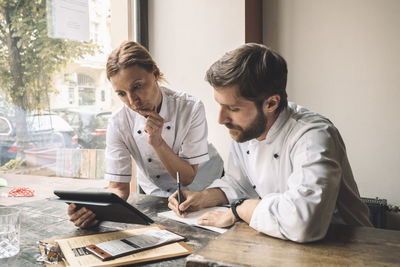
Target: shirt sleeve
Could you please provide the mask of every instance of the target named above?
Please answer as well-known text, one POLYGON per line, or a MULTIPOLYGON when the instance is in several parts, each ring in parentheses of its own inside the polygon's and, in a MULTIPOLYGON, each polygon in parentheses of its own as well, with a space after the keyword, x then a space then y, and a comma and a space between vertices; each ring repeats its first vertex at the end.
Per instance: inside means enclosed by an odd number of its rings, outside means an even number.
POLYGON ((208 132, 204 106, 202 102, 198 101, 193 107, 191 119, 190 123, 190 127, 184 139, 181 148, 180 146, 179 157, 185 160, 190 164, 198 164, 209 160, 207 136, 208 132))
POLYGON ((220 188, 224 193, 230 203, 239 198, 258 198, 258 194, 253 188, 248 178, 244 173, 241 168, 241 159, 240 161, 241 155, 236 144, 232 141, 229 154, 228 165, 224 175, 221 179, 217 179, 207 188, 220 188))
POLYGON ((107 129, 106 141, 105 162, 106 167, 105 170, 104 179, 109 181, 116 182, 130 183, 131 177, 132 161, 130 153, 127 147, 122 138, 120 130, 116 119, 111 119, 107 129))
POLYGON ((341 169, 340 160, 343 155, 337 143, 339 141, 337 138, 338 133, 336 129, 325 125, 325 126, 318 129, 312 129, 301 135, 294 145, 290 155, 293 166, 293 171, 288 178, 287 189, 285 192, 266 195, 258 205, 254 211, 250 222, 250 226, 255 229, 268 235, 280 238, 287 239, 297 242, 309 242, 321 239, 326 235, 335 207, 341 180, 341 169))

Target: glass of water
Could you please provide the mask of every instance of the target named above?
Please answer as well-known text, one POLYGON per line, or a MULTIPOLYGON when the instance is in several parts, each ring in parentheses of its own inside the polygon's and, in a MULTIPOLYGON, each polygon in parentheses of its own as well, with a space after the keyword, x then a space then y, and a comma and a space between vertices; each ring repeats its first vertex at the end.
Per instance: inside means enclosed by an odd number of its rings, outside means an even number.
POLYGON ((19 252, 20 248, 20 211, 18 208, 8 207, 0 207, 0 258, 6 258, 11 257, 15 255, 19 252))

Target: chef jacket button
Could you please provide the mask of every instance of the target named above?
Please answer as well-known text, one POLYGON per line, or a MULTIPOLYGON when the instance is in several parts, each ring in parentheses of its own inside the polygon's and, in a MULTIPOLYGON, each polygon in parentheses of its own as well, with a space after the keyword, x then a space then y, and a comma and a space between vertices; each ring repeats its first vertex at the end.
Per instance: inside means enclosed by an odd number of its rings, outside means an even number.
POLYGON ((160 178, 160 175, 156 175, 156 178, 160 178))
POLYGON ((256 185, 253 185, 253 189, 257 188, 256 187, 256 185))
POLYGON ((249 150, 245 153, 250 154, 250 151, 249 150))
POLYGON ((172 128, 169 126, 165 127, 169 130, 172 128))
POLYGON ((148 162, 151 162, 153 160, 150 158, 148 158, 148 162))
POLYGON ((279 156, 279 155, 275 153, 274 155, 273 155, 276 160, 279 156))
POLYGON ((138 130, 137 133, 140 134, 141 134, 141 130, 138 130))

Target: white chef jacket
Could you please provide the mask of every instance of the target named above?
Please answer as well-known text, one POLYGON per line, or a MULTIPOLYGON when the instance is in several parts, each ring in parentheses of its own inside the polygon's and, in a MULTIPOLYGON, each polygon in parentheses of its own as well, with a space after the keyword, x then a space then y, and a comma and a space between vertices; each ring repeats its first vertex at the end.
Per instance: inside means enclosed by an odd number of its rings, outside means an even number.
MULTIPOLYGON (((148 144, 148 135, 144 131, 145 122, 146 118, 131 109, 124 104, 111 118, 108 126, 106 142, 106 153, 105 157, 106 169, 104 178, 109 181, 130 183, 131 179, 131 154, 134 158, 137 168, 137 180, 140 186, 146 194, 167 197, 176 191, 176 180, 169 175, 157 155, 152 146, 148 144)), ((182 189, 188 189, 199 191, 203 189, 215 179, 221 177, 223 166, 223 161, 213 146, 207 144, 207 125, 203 103, 198 99, 183 92, 178 92, 164 87, 160 87, 162 94, 162 103, 159 115, 165 120, 162 132, 162 137, 171 149, 181 158, 185 160, 190 164, 199 164, 198 172, 192 184, 187 187, 183 186, 182 189)))
POLYGON ((298 242, 306 242, 323 239, 331 222, 370 226, 368 207, 360 200, 359 193, 347 157, 344 143, 338 131, 330 121, 318 114, 309 111, 290 102, 288 108, 281 112, 269 131, 265 139, 260 142, 255 139, 242 143, 232 142, 227 169, 224 177, 213 182, 209 187, 217 187, 221 188, 230 202, 238 198, 258 198, 262 199, 255 209, 250 222, 251 227, 268 235, 298 242))

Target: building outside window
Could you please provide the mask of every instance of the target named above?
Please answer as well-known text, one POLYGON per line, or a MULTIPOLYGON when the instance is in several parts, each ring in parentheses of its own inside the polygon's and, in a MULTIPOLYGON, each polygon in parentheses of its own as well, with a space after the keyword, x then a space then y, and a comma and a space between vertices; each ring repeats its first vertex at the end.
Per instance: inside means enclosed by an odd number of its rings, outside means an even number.
POLYGON ((78 82, 79 106, 92 106, 96 104, 96 91, 94 79, 84 74, 78 74, 78 82))

